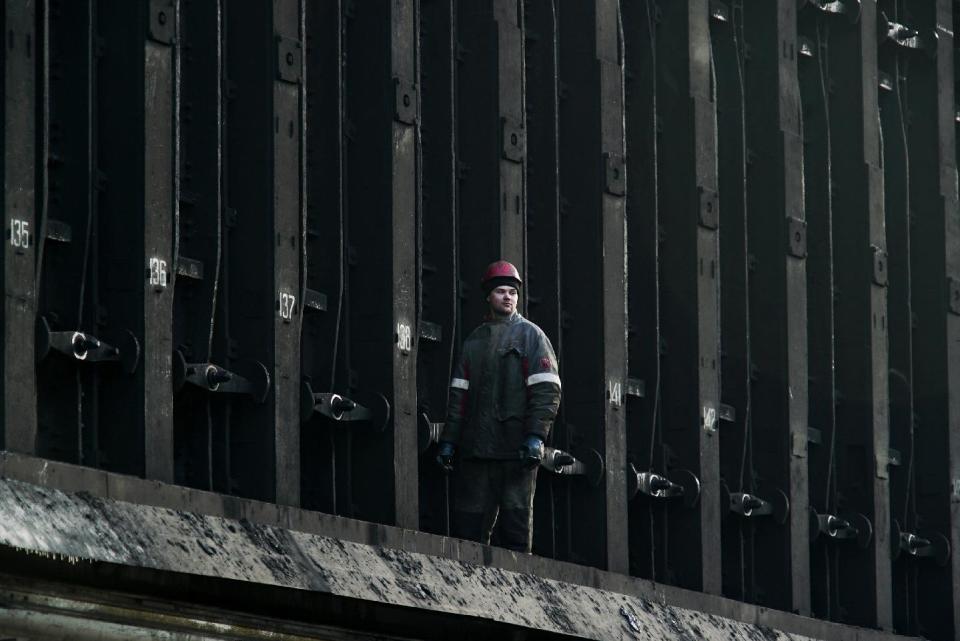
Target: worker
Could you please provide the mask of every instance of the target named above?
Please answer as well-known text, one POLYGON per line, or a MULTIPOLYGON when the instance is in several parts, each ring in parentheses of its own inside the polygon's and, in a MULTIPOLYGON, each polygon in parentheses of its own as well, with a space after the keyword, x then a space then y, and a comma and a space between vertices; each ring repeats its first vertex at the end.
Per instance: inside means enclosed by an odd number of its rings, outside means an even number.
POLYGON ((537 471, 544 455, 544 442, 549 434, 560 404, 561 386, 556 356, 549 340, 540 328, 520 315, 517 309, 518 291, 522 284, 519 272, 511 263, 501 260, 489 265, 482 276, 481 287, 489 307, 489 315, 466 339, 450 385, 448 411, 437 452, 436 462, 447 472, 453 471, 456 458, 453 534, 458 537, 489 544, 494 527, 498 528, 499 542, 504 547, 527 554, 531 551, 533 504, 537 471))

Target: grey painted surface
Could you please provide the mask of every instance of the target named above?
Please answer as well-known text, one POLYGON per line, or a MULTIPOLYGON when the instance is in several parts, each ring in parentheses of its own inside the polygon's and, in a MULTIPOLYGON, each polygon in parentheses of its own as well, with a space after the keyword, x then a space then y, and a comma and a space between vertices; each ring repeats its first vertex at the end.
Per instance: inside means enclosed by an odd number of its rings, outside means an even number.
POLYGON ((803 639, 808 638, 619 593, 441 557, 359 543, 260 524, 99 498, 85 493, 74 494, 9 479, 0 480, 0 544, 28 552, 63 557, 70 562, 97 561, 252 582, 486 619, 523 627, 593 639, 803 639))

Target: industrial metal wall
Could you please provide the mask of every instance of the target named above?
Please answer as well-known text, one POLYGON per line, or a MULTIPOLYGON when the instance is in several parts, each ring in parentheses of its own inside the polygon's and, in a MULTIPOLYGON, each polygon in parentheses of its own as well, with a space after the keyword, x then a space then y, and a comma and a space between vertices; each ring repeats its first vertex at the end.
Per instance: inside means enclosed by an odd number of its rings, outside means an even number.
POLYGON ((953 3, 949 0, 272 0, 5 0, 3 78, 5 217, 1 448, 197 488, 436 533, 449 533, 452 482, 432 464, 431 446, 442 423, 452 359, 485 310, 476 282, 485 264, 501 256, 523 267, 522 311, 545 330, 559 353, 565 394, 536 496, 535 553, 816 617, 943 639, 960 635, 960 482, 960 247, 955 140, 953 3))

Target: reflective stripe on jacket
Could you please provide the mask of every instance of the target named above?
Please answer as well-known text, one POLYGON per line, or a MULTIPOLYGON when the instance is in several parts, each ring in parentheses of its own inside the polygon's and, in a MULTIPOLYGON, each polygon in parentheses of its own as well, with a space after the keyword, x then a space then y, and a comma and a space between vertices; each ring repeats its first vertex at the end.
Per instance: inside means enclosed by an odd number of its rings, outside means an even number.
POLYGON ((561 387, 556 356, 548 338, 539 327, 516 313, 509 318, 489 320, 473 331, 464 343, 462 353, 451 380, 447 417, 441 440, 456 444, 463 458, 500 459, 517 458, 519 449, 526 435, 533 434, 546 440, 560 404, 561 387))

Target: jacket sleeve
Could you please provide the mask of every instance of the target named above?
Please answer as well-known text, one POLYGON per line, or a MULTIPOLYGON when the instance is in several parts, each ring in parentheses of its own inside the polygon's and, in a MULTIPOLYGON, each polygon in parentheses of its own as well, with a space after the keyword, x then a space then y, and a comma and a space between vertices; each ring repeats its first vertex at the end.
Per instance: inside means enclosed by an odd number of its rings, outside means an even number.
POLYGON ((527 407, 525 417, 525 434, 532 434, 546 440, 554 421, 561 401, 561 380, 559 376, 557 359, 550 341, 542 331, 536 331, 531 337, 527 353, 527 369, 525 383, 527 387, 527 407))
POLYGON ((448 407, 445 425, 440 437, 441 442, 449 442, 455 445, 459 444, 462 424, 465 419, 470 386, 470 361, 465 349, 455 369, 450 383, 448 401, 448 407))

